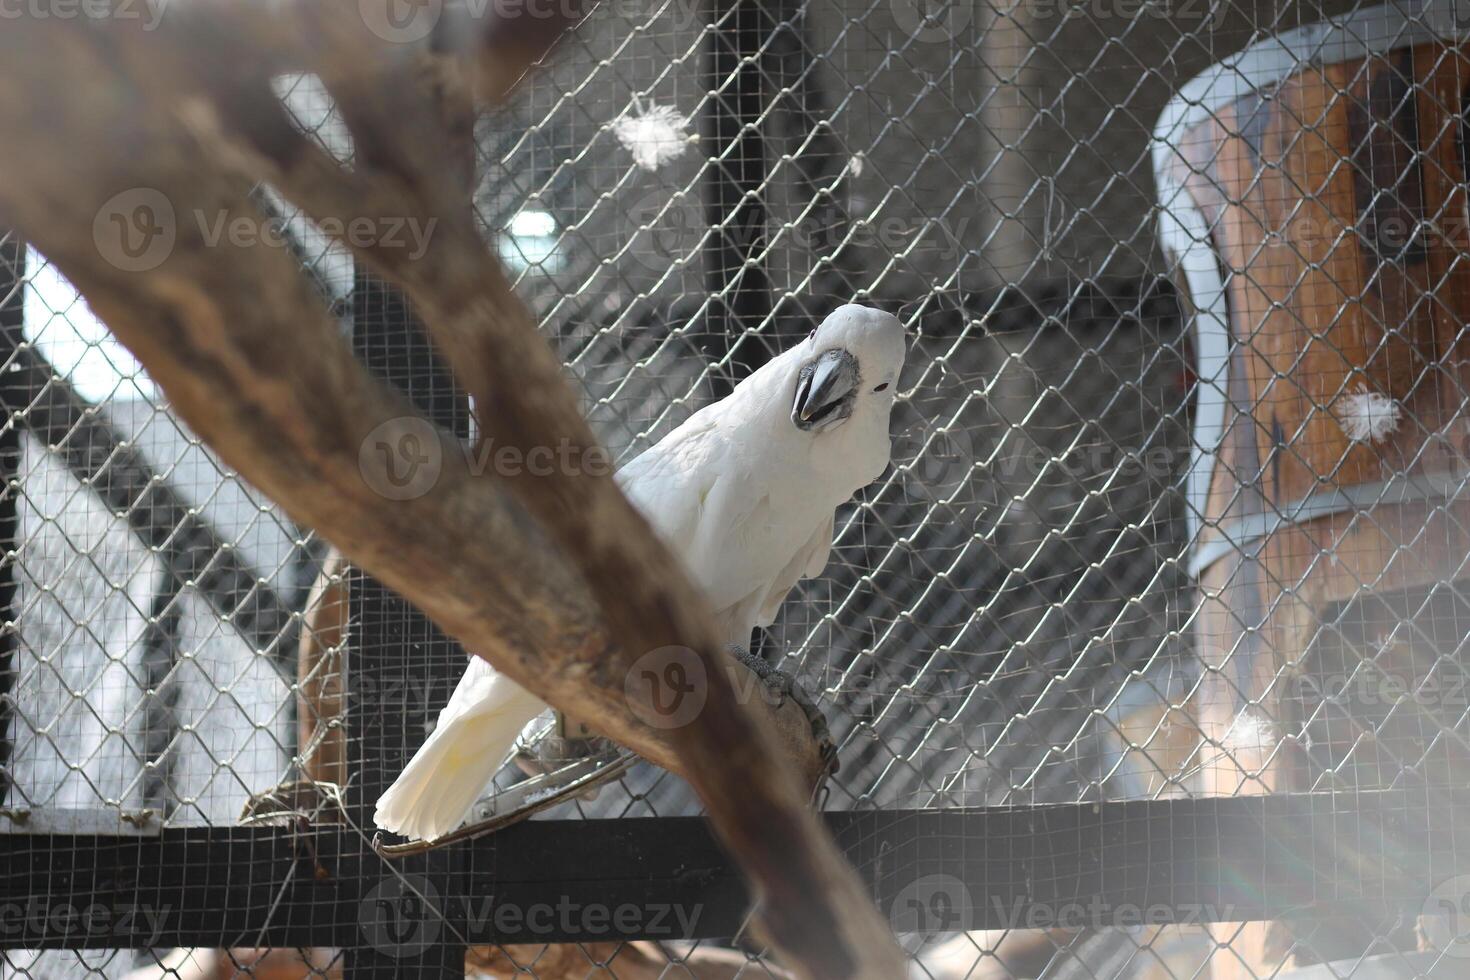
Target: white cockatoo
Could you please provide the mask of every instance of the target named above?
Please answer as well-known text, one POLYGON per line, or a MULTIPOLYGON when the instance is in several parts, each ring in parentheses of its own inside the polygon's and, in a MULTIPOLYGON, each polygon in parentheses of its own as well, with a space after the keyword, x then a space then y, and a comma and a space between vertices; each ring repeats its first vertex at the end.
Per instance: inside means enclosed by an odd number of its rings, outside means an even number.
MULTIPOLYGON (((616 474, 620 487, 684 564, 709 601, 722 636, 732 646, 747 648, 754 628, 771 625, 784 598, 801 577, 816 577, 829 561, 836 508, 881 475, 891 459, 889 420, 905 352, 904 329, 893 314, 849 304, 834 311, 804 341, 767 362, 720 401, 703 408, 616 474)), ((511 752, 521 730, 548 706, 474 656, 429 738, 377 804, 375 824, 399 835, 431 841, 459 827, 511 752)))

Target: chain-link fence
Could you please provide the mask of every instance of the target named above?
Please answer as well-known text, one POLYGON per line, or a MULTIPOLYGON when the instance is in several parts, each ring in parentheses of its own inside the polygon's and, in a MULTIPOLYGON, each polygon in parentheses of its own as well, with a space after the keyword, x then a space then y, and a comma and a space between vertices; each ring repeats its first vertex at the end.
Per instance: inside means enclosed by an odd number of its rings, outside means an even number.
MULTIPOLYGON (((1364 978, 1470 975, 1470 869, 1457 815, 1470 776, 1464 566, 1470 551, 1466 312, 1470 310, 1470 6, 1456 2, 1271 6, 1201 0, 1038 0, 986 5, 915 0, 608 0, 571 34, 510 107, 480 121, 478 206, 488 235, 584 393, 589 418, 620 462, 633 458, 846 301, 891 309, 910 332, 888 471, 838 512, 832 558, 753 644, 825 713, 840 761, 824 807, 893 821, 833 820, 923 975, 942 978, 1364 978)), ((469 868, 441 855, 385 873, 350 797, 392 779, 449 694, 463 654, 233 475, 170 412, 160 393, 44 257, 4 239, 0 442, 3 630, 0 975, 23 977, 429 976, 464 969, 485 976, 784 977, 744 922, 738 886, 701 868, 709 846, 681 821, 700 806, 683 781, 645 764, 541 816, 544 854, 486 844, 469 868), (469 890, 522 917, 442 913, 433 896, 472 878, 469 890), (537 931, 517 895, 561 896, 574 917, 537 931), (630 922, 597 932, 587 916, 613 917, 613 881, 637 880, 630 922), (637 817, 653 823, 578 835, 579 820, 637 817), (300 878, 337 889, 313 916, 300 878), (365 678, 378 685, 374 712, 355 716, 365 678), (201 912, 163 900, 188 893, 219 901, 201 912)), ((466 437, 469 414, 400 301, 265 187, 272 241, 295 250, 366 364, 466 437)), ((301 126, 346 160, 351 142, 315 80, 292 78, 279 91, 301 126)), ((486 802, 525 778, 509 765, 486 802)))

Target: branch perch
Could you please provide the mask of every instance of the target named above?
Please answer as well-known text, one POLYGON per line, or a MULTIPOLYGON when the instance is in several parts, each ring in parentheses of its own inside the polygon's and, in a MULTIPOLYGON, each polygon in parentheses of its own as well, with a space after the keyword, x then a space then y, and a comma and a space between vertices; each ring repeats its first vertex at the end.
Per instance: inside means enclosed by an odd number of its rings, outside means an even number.
POLYGON ((0 106, 0 126, 26 138, 0 143, 0 213, 57 263, 167 393, 178 413, 239 472, 490 662, 547 701, 689 780, 707 805, 715 828, 752 880, 766 933, 801 977, 893 979, 904 975, 903 959, 863 888, 807 806, 808 790, 771 732, 769 705, 741 703, 701 597, 596 460, 597 447, 557 362, 480 238, 467 201, 469 170, 455 154, 474 93, 499 97, 523 74, 567 19, 520 16, 456 28, 448 7, 437 29, 417 45, 385 43, 364 27, 356 5, 325 2, 269 5, 202 0, 171 13, 150 33, 140 21, 19 19, 0 32, 0 73, 14 97, 0 106), (483 434, 497 446, 567 448, 582 466, 499 476, 474 467, 457 445, 359 367, 287 251, 208 230, 266 220, 248 194, 264 178, 318 219, 411 219, 434 231, 422 258, 344 235, 345 242, 405 291, 477 405, 483 434), (313 70, 337 99, 357 147, 354 166, 346 170, 295 131, 269 88, 271 74, 286 70, 313 70), (679 729, 651 725, 623 684, 645 651, 682 647, 702 678, 703 710, 679 729), (422 496, 390 501, 364 470, 364 448, 425 434, 438 477, 422 496), (108 222, 154 246, 167 231, 162 256, 118 254, 108 222))

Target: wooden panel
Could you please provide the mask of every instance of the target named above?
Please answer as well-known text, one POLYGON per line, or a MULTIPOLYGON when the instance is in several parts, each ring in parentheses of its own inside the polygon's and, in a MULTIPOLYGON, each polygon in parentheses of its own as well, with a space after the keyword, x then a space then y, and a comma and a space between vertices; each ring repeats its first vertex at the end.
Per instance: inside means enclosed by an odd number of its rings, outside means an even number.
MULTIPOLYGON (((1176 175, 1208 218, 1226 282, 1232 340, 1226 426, 1215 464, 1200 545, 1226 534, 1210 524, 1269 514, 1322 489, 1375 484, 1405 474, 1470 472, 1470 425, 1467 421, 1470 351, 1464 326, 1470 315, 1470 233, 1461 109, 1470 75, 1464 51, 1436 43, 1355 61, 1311 67, 1227 107, 1186 134, 1176 175), (1354 442, 1340 423, 1348 395, 1374 391, 1400 406, 1399 426, 1379 442, 1354 442)), ((1200 789, 1231 797, 1307 789, 1309 761, 1289 733, 1300 726, 1299 703, 1282 701, 1308 648, 1320 634, 1322 611, 1365 593, 1413 589, 1470 575, 1470 500, 1386 504, 1303 523, 1232 551, 1204 571, 1194 628, 1199 656, 1208 668, 1192 704, 1202 732, 1200 789)), ((1292 930, 1280 922, 1219 931, 1234 955, 1213 960, 1214 980, 1270 975, 1292 953, 1292 930)))
POLYGON ((1470 310, 1465 236, 1443 229, 1445 215, 1464 225, 1465 202, 1458 135, 1462 55, 1435 44, 1360 61, 1306 69, 1271 90, 1241 100, 1186 135, 1187 188, 1210 218, 1227 285, 1233 339, 1231 411, 1212 486, 1209 516, 1218 519, 1271 511, 1331 483, 1346 486, 1381 481, 1397 473, 1459 469, 1465 453, 1448 454, 1441 431, 1463 413, 1467 357, 1443 355, 1463 344, 1460 327, 1470 310), (1400 404, 1403 416, 1397 430, 1381 443, 1352 442, 1339 422, 1346 395, 1374 391, 1400 404))
POLYGON ((1425 465, 1434 468, 1459 471, 1470 469, 1470 423, 1467 419, 1466 399, 1470 386, 1470 332, 1465 331, 1466 311, 1470 309, 1470 212, 1467 208, 1465 157, 1467 146, 1466 94, 1470 92, 1470 60, 1463 49, 1438 50, 1426 47, 1416 51, 1417 69, 1425 80, 1420 88, 1421 130, 1426 156, 1424 172, 1426 198, 1438 204, 1430 216, 1436 241, 1430 256, 1431 280, 1435 288, 1428 304, 1434 325, 1434 351, 1442 435, 1429 450, 1436 458, 1425 465))

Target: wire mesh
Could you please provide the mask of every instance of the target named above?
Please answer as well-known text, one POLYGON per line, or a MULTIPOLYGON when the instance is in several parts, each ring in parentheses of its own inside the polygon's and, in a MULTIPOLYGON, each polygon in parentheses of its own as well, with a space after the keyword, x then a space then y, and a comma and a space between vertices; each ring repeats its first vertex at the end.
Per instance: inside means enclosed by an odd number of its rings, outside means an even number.
MULTIPOLYGON (((486 232, 578 384, 598 436, 626 463, 845 301, 894 310, 911 343, 893 423, 894 465, 839 511, 831 562, 796 589, 756 646, 825 712, 842 764, 825 797, 828 809, 929 809, 1310 792, 1443 791, 1462 787, 1467 770, 1466 421, 1467 8, 1453 1, 1263 5, 1202 0, 1028 0, 984 5, 903 0, 652 0, 600 5, 510 107, 479 121, 477 206, 486 232)), ((2 833, 53 827, 124 834, 255 820, 345 820, 335 794, 355 791, 343 672, 365 630, 396 628, 436 663, 460 655, 406 609, 363 611, 361 577, 229 471, 171 414, 163 397, 48 261, 7 238, 5 496, 7 618, 2 833)), ((1447 874, 1418 914, 1385 919, 1151 923, 1120 907, 1085 908, 1065 925, 966 930, 965 907, 985 899, 943 871, 959 840, 936 840, 933 863, 889 909, 918 978, 1382 977, 1464 975, 1467 877, 1447 874), (914 910, 946 911, 954 928, 921 937, 914 910)), ((471 946, 466 969, 485 976, 784 977, 754 936, 719 941, 471 946)), ((326 943, 308 950, 62 950, 0 953, 0 976, 341 976, 351 957, 326 943)), ((318 230, 266 188, 258 193, 348 332, 409 323, 318 230)), ((595 796, 555 808, 546 818, 671 817, 700 812, 686 784, 642 764, 595 796)), ((293 77, 279 87, 297 122, 345 160, 351 141, 315 80, 293 77)), ((429 349, 358 346, 365 360, 433 401, 459 398, 427 362, 429 349)), ((405 676, 382 725, 427 727, 449 690, 405 676)), ((1381 843, 1339 842, 1347 862, 1395 862, 1381 843)), ((1180 847, 1204 847, 1196 828, 1178 827, 1180 847)), ((409 956, 396 975, 434 973, 409 956)))

